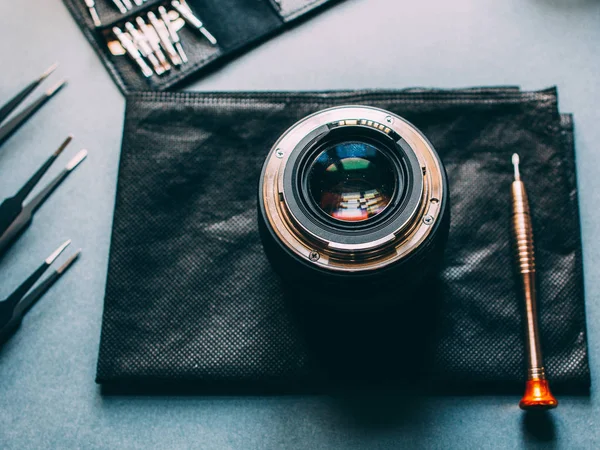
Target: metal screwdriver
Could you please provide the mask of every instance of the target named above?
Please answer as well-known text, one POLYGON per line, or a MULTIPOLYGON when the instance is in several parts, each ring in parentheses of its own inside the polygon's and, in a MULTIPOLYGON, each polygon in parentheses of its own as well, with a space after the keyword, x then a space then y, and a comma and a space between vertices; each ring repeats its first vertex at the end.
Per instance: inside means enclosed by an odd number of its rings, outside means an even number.
POLYGON ((207 30, 202 22, 191 10, 186 4, 181 2, 177 0, 173 0, 171 3, 173 7, 181 16, 186 22, 203 34, 206 38, 213 46, 217 45, 217 41, 215 37, 207 30))
POLYGON ((159 6, 158 11, 169 33, 172 42, 183 63, 188 63, 188 58, 184 51, 179 37, 176 28, 170 19, 166 9, 164 6, 159 6))
POLYGON ((158 75, 162 75, 165 71, 155 55, 143 32, 139 31, 135 27, 130 21, 125 24, 126 29, 132 37, 135 44, 142 56, 148 59, 151 63, 155 71, 158 75))
POLYGON ((137 63, 145 77, 150 77, 153 73, 152 69, 148 66, 142 57, 132 40, 126 35, 117 27, 113 27, 113 34, 117 37, 121 44, 132 59, 137 63))
POLYGON ((140 31, 144 34, 154 53, 158 59, 165 71, 171 70, 171 64, 167 61, 166 57, 162 51, 160 45, 160 39, 156 31, 152 26, 145 23, 141 16, 136 17, 136 22, 140 31))
POLYGON ((128 10, 127 9, 121 1, 122 0, 113 0, 114 5, 116 6, 120 13, 125 14, 126 14, 128 10))
POLYGON ((84 0, 89 11, 91 17, 94 24, 94 26, 98 27, 101 26, 101 21, 98 15, 95 5, 95 1, 93 0, 84 0))
POLYGON ((534 249, 534 241, 530 210, 526 189, 524 184, 521 180, 519 168, 519 158, 518 154, 513 154, 512 161, 514 168, 514 180, 512 184, 512 225, 515 244, 515 254, 523 288, 523 295, 525 303, 526 323, 526 337, 527 377, 525 393, 519 404, 520 408, 526 410, 542 410, 556 408, 559 403, 551 393, 543 364, 539 335, 537 316, 536 287, 536 275, 534 249))
POLYGON ((150 22, 159 36, 160 41, 163 48, 167 53, 172 63, 177 66, 181 65, 183 62, 180 57, 172 43, 170 35, 168 30, 165 24, 160 20, 156 16, 151 10, 147 15, 150 22))

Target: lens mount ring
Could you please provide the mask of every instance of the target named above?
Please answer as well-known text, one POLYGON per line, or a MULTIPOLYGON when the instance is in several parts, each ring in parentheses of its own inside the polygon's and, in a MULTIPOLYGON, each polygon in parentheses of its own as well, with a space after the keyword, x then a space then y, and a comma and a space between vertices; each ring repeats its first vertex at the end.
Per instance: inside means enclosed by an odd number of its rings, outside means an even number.
POLYGON ((433 233, 445 209, 447 193, 447 181, 441 161, 429 141, 411 124, 401 117, 381 109, 363 106, 343 106, 320 111, 299 121, 284 133, 271 149, 263 168, 259 197, 260 205, 266 220, 267 226, 288 251, 326 271, 360 272, 380 269, 403 259, 418 249, 433 233), (402 185, 380 217, 365 221, 357 226, 324 220, 308 208, 301 183, 306 177, 298 172, 299 168, 310 166, 307 162, 326 141, 345 135, 359 141, 361 135, 382 143, 382 148, 391 148, 390 157, 405 165, 406 186, 402 185))

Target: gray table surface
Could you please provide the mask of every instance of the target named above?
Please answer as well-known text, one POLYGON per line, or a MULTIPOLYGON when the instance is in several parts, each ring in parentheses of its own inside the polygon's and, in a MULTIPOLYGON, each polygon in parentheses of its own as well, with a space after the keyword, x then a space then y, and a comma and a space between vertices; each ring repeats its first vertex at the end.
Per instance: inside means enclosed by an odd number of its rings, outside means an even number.
MULTIPOLYGON (((89 158, 63 185, 37 214, 33 225, 0 263, 0 299, 6 295, 67 237, 84 250, 82 259, 28 315, 20 331, 0 352, 0 448, 407 448, 514 448, 544 446, 574 448, 600 447, 600 397, 596 389, 589 398, 565 397, 544 428, 533 426, 517 407, 521 392, 508 396, 424 398, 406 405, 401 395, 388 403, 360 397, 351 408, 328 396, 242 397, 103 396, 94 382, 124 108, 123 98, 60 0, 0 1, 0 54, 2 58, 0 99, 5 99, 56 60, 61 64, 52 80, 68 77, 70 85, 3 147, 0 153, 0 199, 12 194, 69 132, 76 138, 66 153, 71 156, 78 148, 89 148, 89 158)), ((590 357, 594 384, 600 372, 600 308, 598 304, 600 255, 600 182, 599 171, 600 113, 600 1, 596 0, 348 0, 246 54, 189 88, 193 90, 277 90, 430 87, 458 87, 478 85, 520 85, 528 90, 558 85, 562 111, 575 113, 578 175, 582 222, 590 357)))

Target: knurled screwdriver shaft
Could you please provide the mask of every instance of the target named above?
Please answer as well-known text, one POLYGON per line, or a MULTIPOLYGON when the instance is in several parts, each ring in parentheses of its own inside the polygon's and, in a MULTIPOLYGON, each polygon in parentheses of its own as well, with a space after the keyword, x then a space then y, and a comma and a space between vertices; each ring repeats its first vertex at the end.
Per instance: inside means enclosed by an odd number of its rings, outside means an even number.
POLYGON ((526 336, 527 377, 525 393, 519 404, 520 408, 526 410, 539 410, 555 408, 558 404, 556 398, 552 395, 545 374, 540 343, 537 316, 536 285, 536 274, 534 248, 534 240, 530 210, 526 189, 524 184, 521 180, 519 168, 519 158, 518 154, 513 154, 512 161, 514 168, 514 180, 512 184, 512 229, 514 237, 516 262, 522 286, 526 320, 526 336))

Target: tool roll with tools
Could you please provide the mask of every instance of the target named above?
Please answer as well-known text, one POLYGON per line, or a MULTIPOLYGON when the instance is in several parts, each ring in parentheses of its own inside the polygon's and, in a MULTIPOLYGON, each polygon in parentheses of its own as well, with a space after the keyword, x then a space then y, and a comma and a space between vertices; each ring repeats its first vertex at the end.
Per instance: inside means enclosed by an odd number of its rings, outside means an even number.
POLYGON ((443 392, 518 392, 529 378, 522 408, 555 407, 546 376, 557 392, 586 392, 589 387, 582 274, 571 119, 558 113, 555 89, 527 93, 514 88, 482 88, 451 91, 426 90, 307 93, 136 94, 128 97, 98 368, 97 381, 116 388, 182 386, 208 391, 234 392, 240 389, 283 391, 323 390, 333 382, 432 383, 443 392), (521 158, 521 180, 514 181, 511 156, 517 151, 521 158), (511 183, 528 183, 530 208, 526 208, 523 188, 511 194, 511 183), (511 215, 514 202, 515 254, 511 240, 511 215), (537 283, 532 281, 536 253, 537 283))
POLYGON ((320 7, 338 3, 334 0, 132 0, 63 0, 88 40, 100 57, 120 89, 125 93, 146 90, 166 90, 188 79, 197 77, 208 70, 210 65, 228 61, 244 50, 289 28, 295 21, 306 17, 320 7))

